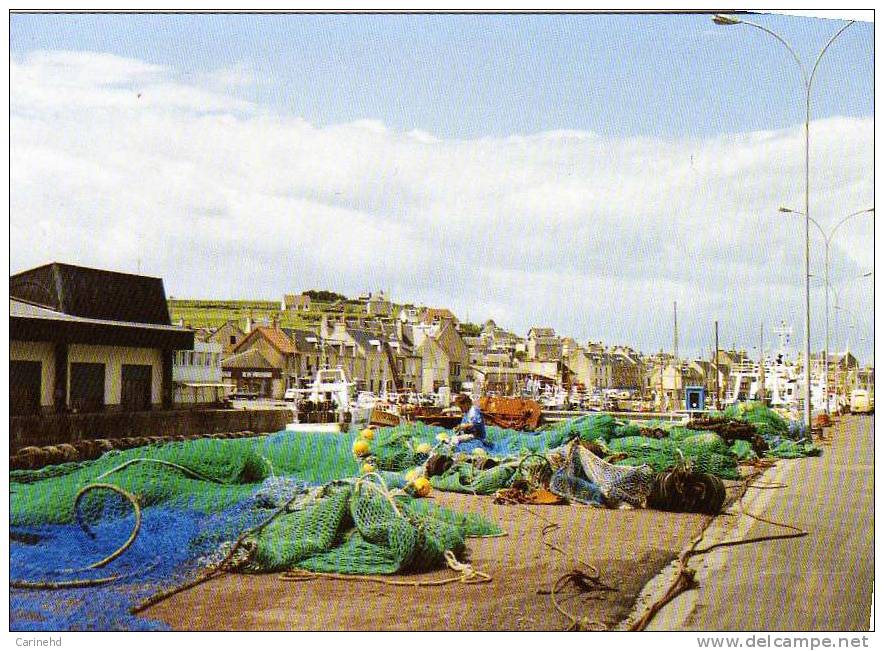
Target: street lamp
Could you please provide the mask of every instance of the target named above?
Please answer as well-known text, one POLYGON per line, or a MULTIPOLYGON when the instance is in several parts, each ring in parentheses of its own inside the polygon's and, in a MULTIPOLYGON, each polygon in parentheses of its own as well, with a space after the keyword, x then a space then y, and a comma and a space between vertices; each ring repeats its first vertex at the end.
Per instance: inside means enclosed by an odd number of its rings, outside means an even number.
POLYGON ((836 306, 835 309, 844 313, 847 314, 851 322, 848 328, 848 333, 846 343, 846 348, 844 356, 844 370, 845 374, 844 381, 845 394, 847 394, 849 374, 848 358, 850 353, 850 334, 849 330, 856 330, 858 321, 854 312, 842 306, 836 306))
POLYGON ((829 388, 829 303, 830 284, 829 279, 829 257, 830 245, 837 230, 850 219, 859 215, 874 212, 874 207, 849 214, 840 220, 827 234, 821 225, 815 220, 800 211, 781 206, 778 210, 782 213, 795 214, 805 216, 819 231, 823 238, 825 255, 824 261, 825 277, 824 275, 825 295, 825 353, 824 367, 826 392, 825 397, 825 412, 830 413, 828 396, 829 388))
MULTIPOLYGON (((834 309, 835 311, 835 328, 836 332, 839 330, 838 325, 838 313, 843 311, 848 314, 851 313, 839 306, 840 296, 839 290, 833 286, 832 289, 835 299, 834 309)), ((870 277, 874 275, 874 272, 867 272, 848 279, 844 281, 845 283, 870 277)), ((850 329, 856 329, 856 325, 855 320, 851 317, 852 322, 849 326, 850 329)), ((836 390, 839 382, 837 374, 836 376, 836 390)), ((847 352, 849 352, 849 339, 848 337, 847 348, 847 352)))
POLYGON ((809 234, 810 228, 809 193, 809 138, 810 104, 812 85, 819 64, 824 54, 837 37, 855 21, 850 21, 834 34, 819 53, 809 75, 803 63, 789 43, 779 35, 764 26, 728 15, 717 14, 713 18, 713 22, 718 25, 729 26, 741 24, 756 28, 768 34, 784 45, 798 66, 805 89, 805 206, 805 271, 804 275, 805 285, 805 365, 804 418, 808 433, 811 429, 810 343, 810 257, 809 234))

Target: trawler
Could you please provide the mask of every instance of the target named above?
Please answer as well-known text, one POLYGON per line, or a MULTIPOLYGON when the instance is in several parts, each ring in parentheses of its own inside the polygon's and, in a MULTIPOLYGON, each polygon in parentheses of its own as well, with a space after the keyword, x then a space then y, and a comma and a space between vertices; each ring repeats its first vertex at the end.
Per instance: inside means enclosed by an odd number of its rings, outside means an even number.
POLYGON ((292 409, 294 421, 286 426, 288 431, 311 432, 346 432, 352 426, 358 427, 367 424, 370 410, 352 400, 351 395, 355 383, 347 381, 343 368, 318 370, 311 384, 305 388, 288 389, 287 395, 292 395, 292 409))
MULTIPOLYGON (((734 365, 730 370, 722 400, 723 405, 729 405, 741 402, 757 400, 762 398, 772 406, 790 410, 799 410, 803 404, 804 388, 804 379, 801 367, 790 358, 791 327, 782 322, 774 332, 778 335, 779 341, 778 349, 773 356, 762 355, 762 360, 755 361, 746 359, 734 365)), ((825 409, 826 384, 824 371, 820 369, 811 369, 811 406, 813 410, 821 410, 825 409)))

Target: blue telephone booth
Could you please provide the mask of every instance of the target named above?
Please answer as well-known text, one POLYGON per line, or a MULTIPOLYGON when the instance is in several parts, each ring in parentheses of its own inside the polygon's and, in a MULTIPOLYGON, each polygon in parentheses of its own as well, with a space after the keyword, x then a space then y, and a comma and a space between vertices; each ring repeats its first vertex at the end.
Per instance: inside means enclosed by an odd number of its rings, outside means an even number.
POLYGON ((703 411, 705 408, 705 387, 693 386, 685 387, 685 393, 686 409, 689 411, 703 411))

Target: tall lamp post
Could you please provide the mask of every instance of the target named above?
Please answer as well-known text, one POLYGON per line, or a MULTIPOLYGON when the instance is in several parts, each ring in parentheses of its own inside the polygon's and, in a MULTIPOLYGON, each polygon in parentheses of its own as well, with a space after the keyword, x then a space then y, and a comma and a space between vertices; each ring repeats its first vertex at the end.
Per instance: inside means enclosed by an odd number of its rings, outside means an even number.
MULTIPOLYGON (((826 392, 825 399, 825 412, 830 414, 828 394, 830 389, 829 382, 829 337, 830 333, 829 320, 829 304, 830 282, 829 278, 830 260, 829 254, 830 250, 830 245, 837 230, 850 219, 859 215, 874 212, 874 207, 849 214, 840 220, 827 234, 823 227, 815 219, 807 218, 819 231, 823 238, 825 255, 824 260, 825 310, 825 353, 824 367, 826 392)), ((780 206, 779 212, 806 216, 803 212, 780 206)))
POLYGON ((804 369, 805 382, 804 401, 804 418, 808 433, 811 431, 811 389, 810 366, 810 258, 809 233, 810 229, 809 192, 809 133, 811 92, 813 80, 823 55, 838 36, 855 21, 850 21, 833 35, 819 53, 809 75, 806 68, 790 44, 775 32, 761 25, 729 15, 716 14, 713 18, 714 24, 728 26, 743 24, 760 30, 773 37, 785 47, 798 65, 805 91, 805 204, 804 208, 805 222, 805 326, 804 369))
MULTIPOLYGON (((840 294, 839 290, 833 287, 832 292, 835 298, 834 308, 835 324, 835 330, 838 331, 838 311, 845 311, 839 306, 840 294)), ((848 279, 845 282, 853 281, 873 276, 873 272, 867 272, 848 279)), ((835 382, 837 391, 838 381, 838 376, 837 374, 835 382)), ((855 324, 850 327, 855 329, 855 324)), ((848 353, 849 351, 849 341, 848 343, 848 353)))
MULTIPOLYGON (((845 390, 845 395, 847 392, 847 383, 849 376, 849 370, 848 361, 850 341, 850 333, 848 332, 845 355, 844 358, 844 369, 845 376, 844 380, 845 390)), ((856 330, 858 321, 855 314, 850 310, 842 306, 836 306, 835 310, 843 312, 849 316, 851 323, 848 329, 856 330)), ((865 341, 862 338, 861 341, 865 341)))

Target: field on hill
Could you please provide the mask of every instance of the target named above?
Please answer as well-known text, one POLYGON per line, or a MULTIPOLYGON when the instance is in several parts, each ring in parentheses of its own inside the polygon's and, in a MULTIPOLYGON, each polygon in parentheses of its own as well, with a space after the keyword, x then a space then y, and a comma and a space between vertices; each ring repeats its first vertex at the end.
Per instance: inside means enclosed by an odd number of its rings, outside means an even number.
MULTIPOLYGON (((241 324, 250 316, 256 325, 270 324, 275 319, 281 327, 315 329, 319 326, 323 313, 331 313, 329 303, 314 301, 309 311, 299 312, 281 310, 280 301, 260 300, 192 299, 169 299, 168 304, 172 323, 177 324, 183 320, 183 325, 198 328, 204 327, 216 328, 233 319, 241 324)), ((356 316, 365 314, 365 306, 354 303, 345 303, 343 314, 356 316)))

